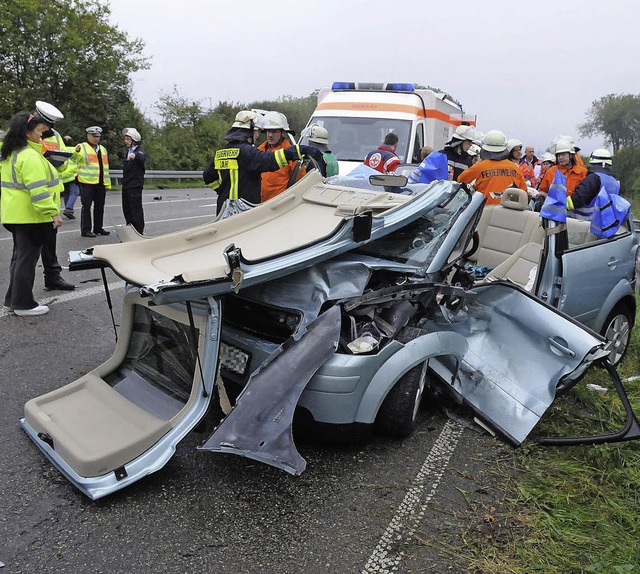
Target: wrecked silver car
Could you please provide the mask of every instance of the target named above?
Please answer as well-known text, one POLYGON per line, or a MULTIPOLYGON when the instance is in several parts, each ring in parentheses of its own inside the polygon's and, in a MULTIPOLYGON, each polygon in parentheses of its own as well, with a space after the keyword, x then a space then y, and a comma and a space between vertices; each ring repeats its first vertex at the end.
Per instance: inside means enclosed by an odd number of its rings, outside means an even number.
MULTIPOLYGON (((376 424, 398 438, 413 432, 420 401, 431 384, 441 385, 515 446, 524 441, 557 395, 577 382, 589 366, 611 358, 612 343, 553 306, 562 301, 562 286, 551 260, 563 254, 547 242, 562 235, 540 219, 538 257, 521 257, 518 243, 500 246, 505 261, 515 254, 517 272, 497 263, 486 278, 478 279, 468 264, 478 265, 492 248, 483 196, 453 182, 441 181, 426 185, 406 185, 406 178, 339 179, 325 182, 314 171, 280 196, 238 215, 168 235, 95 248, 72 255, 72 268, 110 267, 128 283, 114 356, 73 383, 27 402, 21 424, 33 441, 75 486, 94 500, 120 489, 161 468, 173 454, 179 441, 201 421, 212 404, 220 403, 227 414, 200 449, 234 453, 271 464, 296 475, 307 466, 292 441, 293 416, 305 417, 325 429, 362 437, 376 424), (550 284, 553 297, 538 294, 550 284)), ((625 440, 639 435, 632 412, 624 430, 603 440, 625 440)), ((618 239, 635 252, 638 244, 629 223, 618 239)), ((624 401, 624 392, 613 367, 608 370, 624 401)))

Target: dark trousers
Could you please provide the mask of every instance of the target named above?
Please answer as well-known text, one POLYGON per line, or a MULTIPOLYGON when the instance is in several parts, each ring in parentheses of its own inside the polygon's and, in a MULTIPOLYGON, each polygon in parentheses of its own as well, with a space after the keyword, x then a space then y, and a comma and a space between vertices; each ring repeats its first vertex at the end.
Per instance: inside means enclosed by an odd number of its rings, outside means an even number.
POLYGON ((62 268, 58 261, 56 253, 57 243, 57 236, 58 230, 49 224, 49 228, 46 232, 46 236, 41 251, 41 255, 44 272, 45 285, 52 284, 60 280, 62 268))
POLYGON ((144 216, 142 202, 142 187, 122 189, 122 207, 126 223, 131 225, 141 234, 143 234, 144 226, 144 216))
POLYGON ((92 227, 91 206, 94 205, 93 218, 93 232, 96 233, 103 230, 103 225, 104 209, 106 194, 106 190, 103 184, 88 184, 80 184, 81 190, 80 194, 82 207, 81 214, 81 233, 87 233, 92 231, 92 227))
POLYGON ((14 249, 14 255, 11 260, 9 285, 5 297, 4 304, 9 307, 21 310, 35 308, 38 304, 33 297, 33 289, 36 266, 42 248, 48 236, 52 223, 36 223, 32 224, 5 224, 5 228, 12 233, 14 249))

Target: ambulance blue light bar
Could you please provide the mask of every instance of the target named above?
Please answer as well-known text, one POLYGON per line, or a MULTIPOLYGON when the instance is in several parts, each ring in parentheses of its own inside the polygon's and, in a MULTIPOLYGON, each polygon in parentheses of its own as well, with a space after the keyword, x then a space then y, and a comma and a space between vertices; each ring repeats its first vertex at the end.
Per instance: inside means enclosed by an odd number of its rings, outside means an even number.
POLYGON ((373 83, 339 82, 334 82, 332 85, 332 90, 337 91, 342 90, 346 90, 395 91, 411 92, 415 91, 415 86, 411 83, 373 83))

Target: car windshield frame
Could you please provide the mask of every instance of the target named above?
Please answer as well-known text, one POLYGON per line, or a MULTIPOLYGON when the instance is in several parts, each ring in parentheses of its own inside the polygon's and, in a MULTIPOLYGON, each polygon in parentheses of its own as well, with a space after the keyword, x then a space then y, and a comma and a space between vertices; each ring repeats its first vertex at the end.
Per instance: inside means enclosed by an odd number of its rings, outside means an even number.
POLYGON ((419 218, 385 236, 358 247, 353 253, 376 257, 416 267, 425 268, 432 262, 449 232, 461 214, 469 207, 472 197, 462 186, 454 185, 450 195, 419 218))

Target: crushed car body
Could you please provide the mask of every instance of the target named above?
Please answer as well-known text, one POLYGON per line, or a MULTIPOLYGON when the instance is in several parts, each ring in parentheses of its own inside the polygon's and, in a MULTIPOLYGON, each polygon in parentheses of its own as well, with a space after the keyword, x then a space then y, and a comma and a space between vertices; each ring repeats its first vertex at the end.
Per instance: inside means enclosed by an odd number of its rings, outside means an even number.
MULTIPOLYGON (((160 469, 174 453, 177 445, 228 392, 236 403, 200 449, 236 453, 299 475, 307 465, 295 447, 291 431, 294 416, 304 417, 337 436, 366 436, 375 424, 397 438, 407 436, 414 430, 421 398, 437 384, 473 410, 481 420, 515 446, 524 441, 560 392, 576 384, 589 366, 622 356, 635 313, 632 270, 638 243, 630 220, 617 236, 593 245, 606 254, 617 248, 616 300, 603 300, 597 313, 572 301, 573 316, 561 307, 567 300, 562 274, 571 264, 572 249, 562 245, 563 230, 550 232, 537 214, 522 216, 529 236, 509 241, 514 252, 495 252, 491 228, 510 219, 508 204, 484 209, 484 196, 448 180, 408 186, 404 177, 338 178, 325 181, 314 171, 278 197, 242 213, 187 230, 70 254, 72 269, 109 267, 127 283, 119 335, 113 357, 75 382, 28 401, 21 424, 35 444, 74 485, 95 500, 160 469), (628 320, 614 344, 606 339, 610 319, 621 315, 628 320), (488 276, 479 280, 470 269, 490 257, 496 259, 488 276), (537 236, 536 256, 519 260, 537 236), (517 273, 507 270, 509 258, 516 262, 517 273), (527 228, 536 216, 538 227, 527 228)), ((630 412, 630 423, 610 441, 636 438, 639 426, 630 412)))

